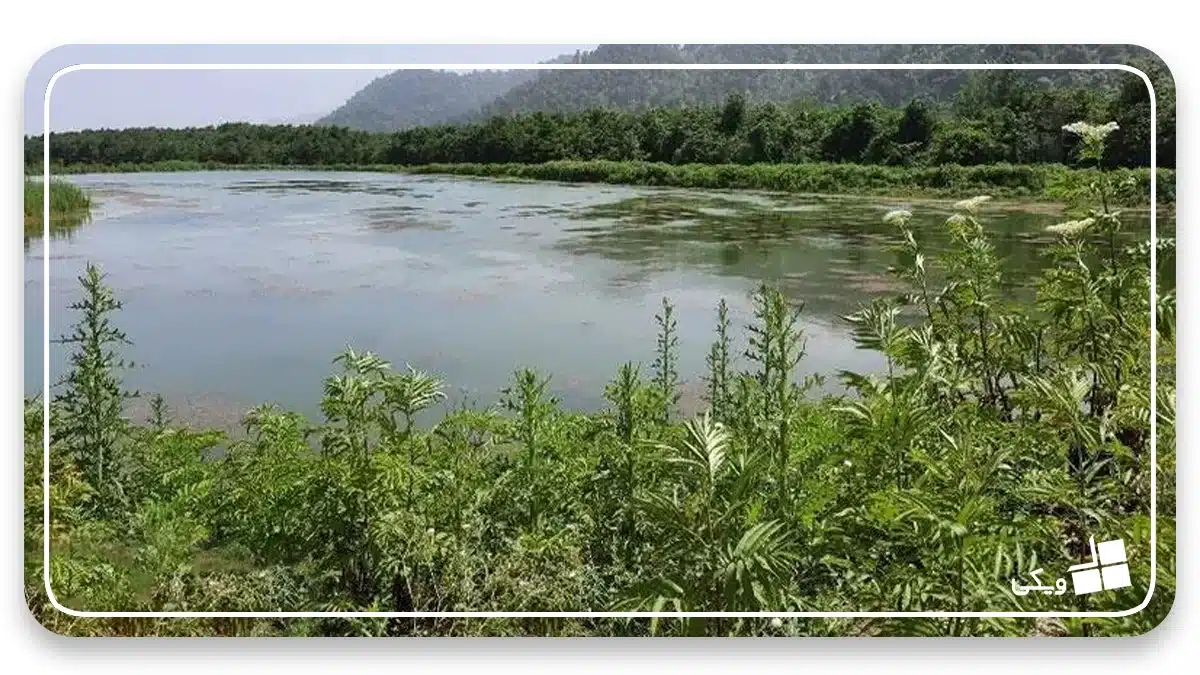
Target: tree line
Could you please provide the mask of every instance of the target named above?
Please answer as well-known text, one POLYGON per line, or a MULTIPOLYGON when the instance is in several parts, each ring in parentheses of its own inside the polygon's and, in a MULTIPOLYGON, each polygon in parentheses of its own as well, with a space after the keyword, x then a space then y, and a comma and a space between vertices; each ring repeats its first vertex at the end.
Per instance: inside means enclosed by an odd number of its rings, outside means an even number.
MULTIPOLYGON (((53 134, 51 141, 52 163, 59 166, 141 164, 176 161, 240 165, 419 165, 435 163, 540 163, 558 160, 652 161, 673 164, 728 164, 834 162, 900 166, 1065 163, 1073 162, 1078 140, 1061 128, 1073 120, 1117 121, 1119 129, 1113 134, 1101 163, 1110 166, 1148 166, 1150 157, 1149 94, 1140 79, 1129 77, 1116 89, 1041 87, 1021 73, 997 70, 969 80, 950 104, 933 104, 917 99, 897 108, 871 102, 825 107, 806 99, 787 104, 750 102, 743 94, 730 94, 722 104, 626 111, 602 107, 572 114, 535 113, 493 118, 479 123, 420 127, 394 133, 370 133, 333 126, 276 126, 235 123, 205 128, 98 130, 53 134)), ((1159 87, 1158 167, 1174 167, 1174 100, 1169 87, 1159 87)), ((26 138, 25 165, 41 165, 42 138, 26 138)))

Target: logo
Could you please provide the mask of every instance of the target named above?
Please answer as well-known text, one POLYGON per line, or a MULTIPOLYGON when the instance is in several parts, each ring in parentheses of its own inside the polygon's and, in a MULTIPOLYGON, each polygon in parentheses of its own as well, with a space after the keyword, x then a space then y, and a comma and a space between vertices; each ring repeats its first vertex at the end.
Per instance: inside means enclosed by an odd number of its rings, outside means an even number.
MULTIPOLYGON (((1123 539, 1118 539, 1096 543, 1094 537, 1090 537, 1089 542, 1092 561, 1068 567, 1075 596, 1132 586, 1123 539)), ((1018 586, 1016 579, 1012 579, 1012 591, 1019 596, 1024 596, 1033 591, 1040 591, 1045 594, 1063 595, 1066 591, 1066 579, 1058 578, 1054 586, 1042 585, 1038 576, 1044 571, 1040 568, 1030 573, 1035 583, 1031 586, 1018 586)))

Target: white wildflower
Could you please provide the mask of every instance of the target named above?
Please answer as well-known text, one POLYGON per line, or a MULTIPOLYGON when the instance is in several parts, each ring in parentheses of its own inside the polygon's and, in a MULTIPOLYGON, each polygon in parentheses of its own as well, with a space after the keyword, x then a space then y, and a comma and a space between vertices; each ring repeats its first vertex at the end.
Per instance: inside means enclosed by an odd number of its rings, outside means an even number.
POLYGON ((1077 235, 1083 232, 1092 226, 1095 222, 1094 218, 1085 218, 1087 219, 1068 221, 1047 227, 1046 231, 1069 237, 1077 235))
POLYGON ((981 195, 957 202, 953 206, 954 210, 965 211, 971 213, 975 213, 980 205, 991 200, 991 197, 987 195, 981 195))
POLYGON ((952 235, 960 237, 967 237, 981 232, 981 226, 971 217, 960 213, 956 213, 949 217, 946 222, 947 228, 952 235))
POLYGON ((842 463, 847 467, 851 467, 853 465, 852 464, 851 460, 847 459, 842 463))
POLYGON ((906 210, 893 210, 884 215, 883 222, 891 224, 892 223, 904 223, 912 217, 912 213, 906 210))
POLYGON ((1086 141, 1093 142, 1101 141, 1114 131, 1118 130, 1119 126, 1115 121, 1102 125, 1095 125, 1082 121, 1069 124, 1063 126, 1064 131, 1078 135, 1086 141))
POLYGON ((779 617, 775 617, 771 619, 770 623, 772 627, 777 629, 782 627, 783 623, 779 617))

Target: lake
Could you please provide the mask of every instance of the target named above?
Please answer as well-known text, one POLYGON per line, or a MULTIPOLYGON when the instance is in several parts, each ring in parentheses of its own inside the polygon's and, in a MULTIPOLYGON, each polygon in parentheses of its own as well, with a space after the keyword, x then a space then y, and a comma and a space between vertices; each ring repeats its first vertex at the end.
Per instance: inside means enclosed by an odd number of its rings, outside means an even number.
MULTIPOLYGON (((750 321, 750 294, 761 281, 773 282, 805 306, 802 317, 808 350, 799 370, 831 376, 825 390, 838 393, 837 370, 877 370, 883 361, 874 353, 856 349, 839 315, 854 311, 858 303, 898 289, 887 273, 895 231, 880 220, 889 209, 908 208, 930 253, 945 248, 950 202, 489 181, 396 173, 238 172, 72 175, 98 202, 91 222, 65 238, 29 243, 25 257, 25 393, 42 391, 42 257, 47 244, 50 252, 50 333, 55 338, 68 329, 85 261, 99 264, 125 307, 114 319, 135 344, 124 353, 138 365, 125 376, 130 387, 161 394, 190 421, 229 427, 245 408, 267 401, 316 415, 323 377, 335 371, 330 360, 347 346, 376 352, 400 368, 406 363, 441 375, 453 397, 491 404, 517 367, 532 367, 552 377, 552 390, 567 406, 601 407, 603 388, 624 361, 642 362, 647 374, 655 349, 655 316, 665 295, 676 304, 685 408, 698 405, 717 302, 726 297, 735 329, 750 321)), ((998 202, 982 213, 1017 295, 1043 264, 1038 252, 1052 240, 1042 229, 1064 219, 1056 206, 998 202)), ((51 345, 51 381, 62 376, 66 354, 51 345)), ((1148 232, 1147 211, 1125 215, 1130 228, 1148 232)), ((1160 216, 1160 235, 1173 231, 1173 221, 1160 216)))

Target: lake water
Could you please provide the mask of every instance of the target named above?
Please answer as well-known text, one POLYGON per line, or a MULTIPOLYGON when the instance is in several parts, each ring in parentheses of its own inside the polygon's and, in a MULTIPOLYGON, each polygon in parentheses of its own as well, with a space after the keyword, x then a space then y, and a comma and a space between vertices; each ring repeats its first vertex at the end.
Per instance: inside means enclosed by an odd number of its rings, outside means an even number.
MULTIPOLYGON (((889 209, 911 208, 925 244, 932 252, 945 246, 944 223, 950 203, 536 183, 511 183, 400 174, 276 172, 210 172, 72 176, 99 201, 91 222, 64 239, 30 242, 25 255, 25 393, 42 390, 42 255, 49 245, 51 336, 65 333, 74 316, 65 307, 79 295, 77 280, 87 260, 99 264, 125 307, 114 319, 135 344, 125 353, 138 364, 126 377, 131 387, 162 394, 189 419, 228 426, 245 408, 269 400, 313 415, 333 357, 348 345, 377 352, 400 368, 406 363, 441 375, 456 395, 491 404, 516 367, 532 367, 553 376, 552 389, 567 405, 599 408, 604 386, 624 360, 649 364, 655 356, 655 314, 664 295, 676 304, 685 405, 697 404, 718 301, 726 297, 735 329, 750 321, 749 293, 765 279, 804 303, 803 322, 808 347, 800 370, 831 375, 840 369, 864 371, 880 367, 878 355, 856 349, 838 315, 853 311, 859 302, 896 289, 887 274, 893 230, 879 220, 889 209)), ((1054 208, 998 203, 983 215, 1014 282, 1028 281, 1042 264, 1037 252, 1049 241, 1042 228, 1064 219, 1054 208)), ((61 376, 66 358, 62 348, 51 345, 51 381, 61 376)), ((1145 213, 1125 216, 1135 229, 1148 227, 1145 213)), ((841 391, 832 377, 827 389, 841 391)))

